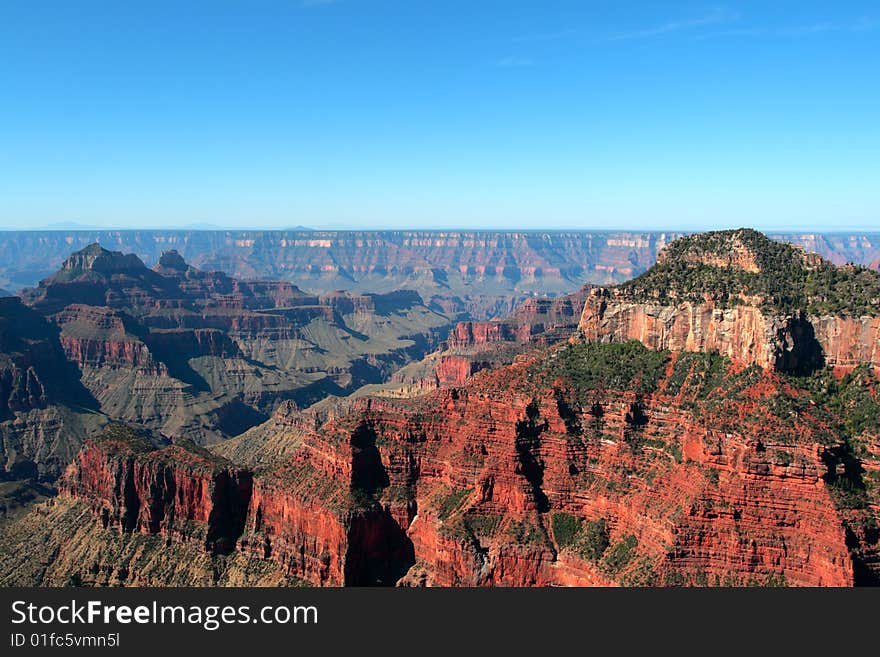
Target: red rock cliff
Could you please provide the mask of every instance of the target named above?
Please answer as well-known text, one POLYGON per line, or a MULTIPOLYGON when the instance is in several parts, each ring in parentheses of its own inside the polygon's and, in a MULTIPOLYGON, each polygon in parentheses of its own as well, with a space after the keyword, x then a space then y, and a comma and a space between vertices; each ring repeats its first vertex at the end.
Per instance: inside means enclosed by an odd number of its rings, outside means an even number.
POLYGON ((163 535, 170 541, 202 543, 212 553, 229 553, 241 533, 252 490, 251 472, 231 467, 217 458, 172 445, 159 450, 123 428, 111 427, 101 439, 87 444, 60 481, 61 494, 87 501, 103 527, 117 528, 121 531, 163 535))
POLYGON ((754 305, 740 305, 724 308, 711 299, 703 303, 684 302, 673 305, 632 301, 612 290, 594 289, 587 299, 578 327, 580 337, 588 341, 603 342, 620 342, 635 339, 651 349, 677 351, 705 351, 719 353, 741 362, 782 370, 791 370, 813 359, 844 373, 861 364, 868 365, 880 373, 880 318, 872 317, 855 318, 828 316, 813 317, 800 313, 789 315, 769 315, 754 305))
POLYGON ((595 389, 583 407, 564 382, 537 377, 534 360, 522 359, 514 365, 478 375, 466 385, 411 400, 358 400, 348 410, 307 435, 286 463, 257 477, 204 461, 177 448, 135 451, 112 443, 86 448, 65 479, 65 493, 89 500, 101 522, 133 531, 166 532, 175 540, 209 541, 206 536, 227 536, 247 556, 280 565, 286 574, 317 584, 510 585, 708 584, 782 582, 793 585, 851 585, 855 576, 841 517, 825 484, 829 471, 837 468, 836 446, 820 417, 763 414, 773 397, 797 395, 772 373, 727 371, 736 394, 719 390, 717 400, 704 404, 698 396, 703 376, 670 360, 654 392, 643 396, 631 390, 595 389), (229 514, 230 500, 237 500, 240 512, 229 514), (218 497, 216 490, 237 491, 218 497))

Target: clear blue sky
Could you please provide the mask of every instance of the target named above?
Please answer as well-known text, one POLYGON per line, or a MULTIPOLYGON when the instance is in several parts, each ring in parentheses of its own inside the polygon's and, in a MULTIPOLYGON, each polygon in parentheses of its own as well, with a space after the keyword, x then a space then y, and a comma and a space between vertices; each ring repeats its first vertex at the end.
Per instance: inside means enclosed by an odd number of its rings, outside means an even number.
POLYGON ((183 226, 290 227, 673 228, 697 229, 745 225, 768 229, 880 229, 880 5, 876 2, 604 2, 544 0, 329 0, 162 2, 0 0, 0 228, 33 227, 62 222, 119 227, 183 226))

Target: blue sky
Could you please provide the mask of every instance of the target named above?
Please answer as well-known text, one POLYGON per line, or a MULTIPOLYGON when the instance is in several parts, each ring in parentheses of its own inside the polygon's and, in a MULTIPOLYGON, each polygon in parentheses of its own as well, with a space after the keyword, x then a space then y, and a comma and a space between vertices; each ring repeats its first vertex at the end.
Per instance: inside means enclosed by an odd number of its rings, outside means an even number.
POLYGON ((36 227, 65 221, 112 227, 158 227, 208 224, 233 227, 496 228, 562 228, 701 229, 745 225, 768 229, 821 230, 880 229, 880 6, 875 2, 624 2, 481 0, 327 0, 171 2, 0 1, 0 228, 36 227))

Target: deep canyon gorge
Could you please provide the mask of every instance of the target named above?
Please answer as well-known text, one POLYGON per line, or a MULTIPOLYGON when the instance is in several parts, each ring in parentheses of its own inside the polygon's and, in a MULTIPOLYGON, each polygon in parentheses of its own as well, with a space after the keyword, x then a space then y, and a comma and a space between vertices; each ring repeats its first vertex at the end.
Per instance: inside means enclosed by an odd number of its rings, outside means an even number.
POLYGON ((204 234, 130 232, 100 235, 21 233, 0 239, 0 283, 19 294, 0 299, 0 434, 3 450, 0 580, 4 585, 617 586, 844 586, 880 584, 880 242, 875 236, 784 236, 784 242, 742 229, 699 234, 388 233, 204 234), (35 256, 37 244, 59 263, 45 272, 35 256))

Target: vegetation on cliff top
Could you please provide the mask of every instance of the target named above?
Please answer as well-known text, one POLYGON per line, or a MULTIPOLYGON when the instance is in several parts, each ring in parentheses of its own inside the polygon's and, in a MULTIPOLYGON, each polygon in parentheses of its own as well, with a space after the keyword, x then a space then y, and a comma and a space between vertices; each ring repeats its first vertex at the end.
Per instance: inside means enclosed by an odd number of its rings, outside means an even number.
POLYGON ((605 344, 593 343, 582 343, 565 346, 550 353, 548 358, 540 360, 534 367, 534 371, 542 378, 558 377, 571 385, 581 400, 586 402, 590 392, 599 389, 624 390, 647 394, 655 389, 670 356, 669 352, 651 350, 635 340, 630 342, 605 344))
MULTIPOLYGON (((536 396, 549 387, 557 388, 572 408, 567 414, 576 418, 579 412, 589 411, 596 404, 603 405, 608 393, 633 393, 636 411, 650 405, 647 398, 657 394, 676 399, 676 403, 693 414, 695 420, 711 424, 716 430, 738 433, 746 426, 760 427, 781 443, 795 445, 808 441, 828 445, 851 439, 855 435, 843 423, 856 424, 863 428, 880 417, 872 397, 866 401, 863 388, 846 385, 847 403, 840 399, 830 371, 823 369, 809 376, 785 376, 757 367, 737 367, 726 357, 712 353, 654 351, 635 341, 623 343, 573 343, 550 350, 529 365, 526 372, 527 389, 536 396), (833 391, 818 395, 823 386, 833 391)), ((575 419, 570 419, 571 431, 578 433, 582 428, 575 419)), ((647 420, 630 422, 636 428, 647 420)))
POLYGON ((668 303, 687 302, 703 302, 705 298, 713 298, 721 307, 745 303, 744 297, 758 298, 761 307, 772 312, 787 313, 803 310, 813 315, 880 316, 880 274, 864 267, 851 265, 838 267, 817 257, 810 257, 793 245, 774 241, 751 229, 701 233, 676 240, 666 248, 657 264, 641 275, 617 287, 635 301, 668 303))

